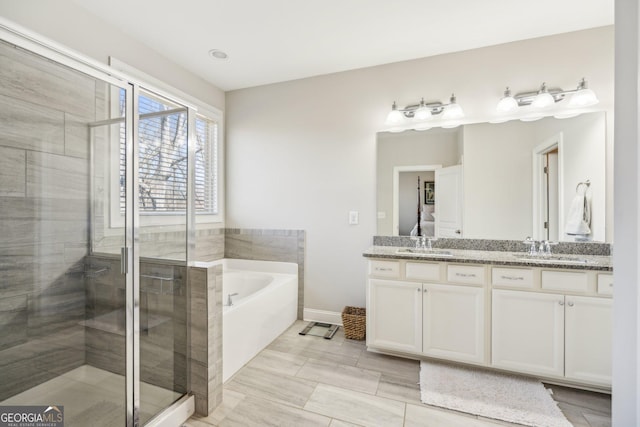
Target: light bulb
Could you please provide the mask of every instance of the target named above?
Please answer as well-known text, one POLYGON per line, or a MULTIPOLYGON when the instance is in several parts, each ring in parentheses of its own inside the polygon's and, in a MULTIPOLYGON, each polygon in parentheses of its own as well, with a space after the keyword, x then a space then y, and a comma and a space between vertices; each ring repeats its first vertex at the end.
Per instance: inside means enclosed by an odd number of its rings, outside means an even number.
POLYGON ((591 106, 597 104, 599 101, 594 92, 590 89, 584 88, 586 89, 581 89, 572 95, 571 99, 568 105, 570 107, 578 108, 591 106))
POLYGON ((515 111, 518 107, 518 103, 516 99, 511 96, 511 92, 508 86, 504 93, 503 98, 499 102, 496 109, 499 113, 507 113, 515 111))
POLYGON ((548 93, 546 83, 543 83, 538 93, 531 104, 533 108, 538 109, 543 109, 553 105, 555 101, 552 95, 548 93))
POLYGON ((424 99, 422 99, 418 108, 415 112, 414 115, 414 119, 421 121, 426 120, 432 117, 431 109, 426 106, 424 102, 424 99))
POLYGON ((453 120, 463 118, 464 114, 463 110, 460 105, 456 103, 456 97, 452 94, 450 100, 450 104, 446 106, 443 115, 443 120, 453 120))
POLYGON ((402 122, 404 118, 401 112, 397 110, 396 103, 394 102, 392 106, 392 109, 387 116, 385 124, 389 125, 393 125, 398 124, 402 122))
POLYGON ((537 94, 532 103, 532 107, 538 109, 542 109, 547 108, 555 103, 555 101, 552 95, 545 91, 546 92, 541 92, 537 94))
POLYGON ((597 104, 599 101, 595 94, 592 90, 588 89, 586 80, 582 78, 577 87, 576 91, 571 98, 569 103, 569 107, 579 108, 591 106, 597 104))

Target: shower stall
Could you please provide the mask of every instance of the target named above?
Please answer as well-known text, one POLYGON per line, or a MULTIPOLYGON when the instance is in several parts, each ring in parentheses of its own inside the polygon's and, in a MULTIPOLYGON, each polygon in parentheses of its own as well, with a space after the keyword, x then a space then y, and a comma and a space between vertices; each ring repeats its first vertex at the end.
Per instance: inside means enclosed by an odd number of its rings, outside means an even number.
POLYGON ((208 200, 197 194, 198 162, 208 162, 208 152, 197 144, 214 124, 197 115, 194 108, 148 88, 5 30, 0 35, 0 254, 0 405, 39 405, 64 407, 65 426, 142 426, 189 392, 189 329, 187 265, 194 246, 195 208, 208 200))

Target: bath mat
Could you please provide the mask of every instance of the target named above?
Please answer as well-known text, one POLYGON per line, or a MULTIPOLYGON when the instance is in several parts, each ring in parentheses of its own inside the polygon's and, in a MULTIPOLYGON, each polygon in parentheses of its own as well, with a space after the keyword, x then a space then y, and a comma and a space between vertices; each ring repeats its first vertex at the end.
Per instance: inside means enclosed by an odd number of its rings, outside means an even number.
POLYGON ((548 391, 540 381, 534 379, 473 368, 457 366, 429 361, 421 361, 420 378, 421 399, 423 403, 499 420, 535 427, 571 427, 572 425, 562 413, 548 391))

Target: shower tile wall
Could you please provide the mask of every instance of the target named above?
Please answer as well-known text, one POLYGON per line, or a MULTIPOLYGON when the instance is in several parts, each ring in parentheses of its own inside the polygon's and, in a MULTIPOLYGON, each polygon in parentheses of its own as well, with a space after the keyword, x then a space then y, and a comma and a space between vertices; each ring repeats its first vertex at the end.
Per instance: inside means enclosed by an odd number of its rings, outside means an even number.
POLYGON ((85 363, 84 342, 84 328, 79 324, 85 317, 85 298, 83 260, 88 252, 88 123, 95 120, 95 80, 0 42, 0 236, 0 369, 2 376, 0 383, 0 400, 17 393, 85 363))
MULTIPOLYGON (((141 227, 140 234, 141 257, 150 258, 184 260, 186 233, 185 231, 148 231, 141 227)), ((214 261, 224 257, 224 242, 225 240, 224 229, 220 228, 205 228, 196 230, 196 239, 195 254, 190 255, 191 260, 196 261, 214 261)), ((119 236, 106 236, 99 237, 100 241, 97 252, 107 254, 120 254, 120 249, 122 246, 122 238, 119 236)))
POLYGON ((298 263, 298 319, 303 319, 304 299, 305 231, 300 230, 248 229, 226 228, 224 250, 225 258, 287 262, 298 263))
MULTIPOLYGON (((187 391, 187 332, 186 328, 187 313, 186 266, 173 265, 163 260, 145 260, 140 263, 141 286, 140 303, 140 345, 141 349, 140 370, 141 381, 167 389, 182 393, 187 391), (172 281, 162 281, 151 277, 171 277, 172 281)), ((87 266, 92 270, 108 269, 102 274, 87 278, 87 307, 86 336, 86 364, 121 375, 125 375, 125 315, 124 311, 125 287, 120 271, 120 259, 113 256, 92 255, 86 258, 87 266)))

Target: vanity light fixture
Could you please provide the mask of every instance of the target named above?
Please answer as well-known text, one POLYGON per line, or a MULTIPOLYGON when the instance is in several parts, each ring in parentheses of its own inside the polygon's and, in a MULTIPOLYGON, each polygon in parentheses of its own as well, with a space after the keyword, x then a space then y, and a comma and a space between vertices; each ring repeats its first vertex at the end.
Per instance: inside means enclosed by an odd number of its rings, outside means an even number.
POLYGON ((588 89, 586 80, 583 77, 578 86, 569 103, 569 107, 579 108, 591 106, 597 104, 599 101, 594 92, 590 89, 588 89))
POLYGON ((547 88, 546 83, 543 82, 540 89, 537 94, 533 99, 531 106, 536 109, 544 109, 549 107, 557 102, 555 98, 549 93, 547 88))
POLYGON ((403 108, 398 108, 396 102, 393 103, 392 108, 386 119, 385 124, 391 128, 390 131, 400 131, 410 127, 416 130, 426 130, 434 126, 443 126, 454 127, 458 125, 455 121, 464 117, 464 113, 462 108, 457 102, 455 95, 452 93, 448 105, 438 101, 434 102, 425 102, 423 97, 419 103, 409 105, 403 108), (433 119, 442 118, 443 124, 436 124, 440 122, 433 119))
POLYGON ((395 102, 394 100, 392 107, 392 109, 387 116, 386 123, 388 125, 397 125, 401 123, 404 119, 402 112, 398 110, 395 102))
POLYGON ((567 118, 576 116, 582 112, 579 109, 593 106, 599 102, 594 92, 590 89, 588 89, 586 80, 583 77, 574 90, 564 90, 560 88, 551 87, 547 87, 546 83, 542 83, 538 91, 519 93, 512 97, 509 86, 504 92, 503 98, 501 98, 496 107, 496 111, 500 113, 500 117, 496 118, 492 123, 500 123, 515 118, 525 121, 530 121, 537 120, 545 116, 544 111, 548 110, 553 112, 554 117, 559 118, 567 118), (524 115, 516 117, 519 107, 530 107, 530 111, 524 115), (571 98, 565 108, 556 105, 568 96, 571 98))
POLYGON ((518 106, 517 100, 511 95, 511 89, 507 86, 504 92, 504 96, 499 102, 496 108, 499 113, 509 113, 517 110, 518 106))

